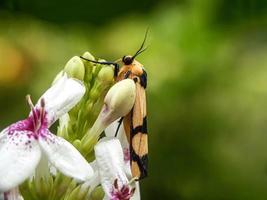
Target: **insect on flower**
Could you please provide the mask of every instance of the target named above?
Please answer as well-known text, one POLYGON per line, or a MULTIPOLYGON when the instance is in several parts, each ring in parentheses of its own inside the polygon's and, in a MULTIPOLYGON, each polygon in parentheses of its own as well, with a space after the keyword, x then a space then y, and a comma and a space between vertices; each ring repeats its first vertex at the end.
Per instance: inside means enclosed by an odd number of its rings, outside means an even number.
POLYGON ((115 135, 116 136, 118 132, 120 126, 123 122, 124 127, 130 147, 130 159, 132 175, 135 179, 139 180, 147 176, 148 154, 148 143, 147 128, 146 105, 146 95, 145 90, 147 86, 147 74, 142 64, 138 62, 135 58, 146 49, 144 46, 147 36, 148 31, 146 31, 145 37, 140 48, 138 50, 133 56, 128 55, 114 62, 100 62, 88 59, 81 57, 81 58, 90 62, 95 63, 109 65, 114 65, 114 75, 116 82, 118 82, 124 79, 131 79, 135 81, 136 87, 136 97, 134 105, 131 111, 125 116, 120 119, 115 135), (119 63, 123 63, 122 64, 121 68, 119 63))

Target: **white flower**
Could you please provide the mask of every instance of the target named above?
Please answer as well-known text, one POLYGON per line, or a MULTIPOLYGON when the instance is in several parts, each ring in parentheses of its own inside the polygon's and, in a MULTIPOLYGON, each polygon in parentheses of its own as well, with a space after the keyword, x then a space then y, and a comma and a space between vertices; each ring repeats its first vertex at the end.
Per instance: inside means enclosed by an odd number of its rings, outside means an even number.
MULTIPOLYGON (((122 149, 123 149, 124 169, 128 179, 131 179, 132 177, 131 169, 130 164, 130 158, 129 143, 127 139, 126 134, 124 128, 123 121, 118 131, 116 138, 120 141, 122 149)), ((108 126, 105 130, 105 135, 108 137, 114 137, 118 126, 119 124, 119 120, 116 120, 108 126)), ((131 198, 131 200, 140 200, 140 192, 139 183, 137 180, 135 183, 135 190, 134 194, 131 198)))
POLYGON ((76 148, 64 139, 52 134, 48 129, 57 119, 69 111, 72 107, 76 105, 85 93, 85 89, 81 82, 77 81, 64 75, 58 79, 54 85, 43 94, 35 107, 34 107, 29 97, 28 100, 31 107, 31 112, 28 118, 17 122, 4 129, 0 134, 0 192, 8 191, 20 184, 32 175, 41 159, 42 156, 46 156, 49 162, 61 172, 66 175, 74 178, 80 181, 84 181, 93 176, 93 170, 76 148))
POLYGON ((95 163, 96 177, 93 178, 96 180, 91 180, 90 184, 93 190, 100 182, 105 193, 104 199, 115 200, 140 200, 139 192, 135 192, 136 187, 138 187, 137 182, 130 180, 132 179, 127 172, 125 165, 129 165, 129 162, 125 162, 124 155, 120 142, 117 138, 111 137, 105 137, 99 141, 95 147, 95 155, 96 159, 95 163))
MULTIPOLYGON (((128 177, 132 177, 131 169, 130 164, 130 157, 129 142, 128 142, 126 134, 124 128, 123 121, 119 128, 116 138, 120 141, 121 146, 123 150, 123 156, 125 164, 124 166, 125 170, 126 173, 128 177)), ((105 135, 108 137, 114 137, 116 133, 119 124, 119 120, 116 120, 108 126, 105 130, 105 135)))

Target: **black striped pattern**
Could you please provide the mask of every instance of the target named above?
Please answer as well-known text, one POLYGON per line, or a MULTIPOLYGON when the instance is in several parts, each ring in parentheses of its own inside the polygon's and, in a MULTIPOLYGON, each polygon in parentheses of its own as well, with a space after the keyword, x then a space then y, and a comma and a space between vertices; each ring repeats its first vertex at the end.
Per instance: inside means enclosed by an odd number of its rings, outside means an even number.
POLYGON ((144 133, 142 134, 147 134, 147 121, 145 116, 143 119, 143 124, 140 126, 138 126, 132 129, 131 132, 132 136, 133 136, 139 132, 144 133))

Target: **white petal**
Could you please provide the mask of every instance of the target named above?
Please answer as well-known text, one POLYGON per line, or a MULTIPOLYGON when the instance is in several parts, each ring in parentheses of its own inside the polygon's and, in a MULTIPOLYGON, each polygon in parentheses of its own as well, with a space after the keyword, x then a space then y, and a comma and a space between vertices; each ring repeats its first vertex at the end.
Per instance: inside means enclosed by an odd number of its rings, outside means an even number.
POLYGON ((135 191, 133 195, 130 200, 140 200, 141 199, 140 196, 140 188, 138 180, 136 183, 135 181, 135 191))
POLYGON ((94 173, 92 168, 89 164, 75 147, 63 138, 56 136, 50 133, 48 133, 46 137, 47 138, 41 138, 39 139, 39 143, 44 153, 47 155, 48 159, 51 163, 53 165, 60 171, 67 176, 73 177, 79 181, 85 181, 89 179, 93 176, 94 173))
POLYGON ((60 117, 66 113, 78 103, 84 94, 85 92, 85 88, 82 82, 76 79, 70 78, 68 78, 66 74, 65 75, 58 79, 54 85, 45 92, 39 100, 36 107, 40 107, 40 100, 43 98, 45 101, 45 108, 48 114, 48 120, 50 125, 60 117))
POLYGON ((16 188, 12 189, 9 191, 2 194, 0 194, 0 200, 24 200, 24 199, 20 194, 19 190, 16 186, 16 188))
POLYGON ((4 129, 2 132, 1 130, 0 137, 0 150, 1 148, 2 147, 3 147, 7 140, 8 136, 8 128, 4 129))
POLYGON ((0 191, 7 191, 17 186, 22 183, 22 182, 33 174, 34 170, 39 162, 41 156, 41 152, 38 144, 36 140, 32 137, 27 136, 32 132, 24 131, 15 131, 12 135, 8 135, 5 143, 0 149, 0 191))
POLYGON ((100 185, 101 182, 100 181, 99 171, 95 171, 94 176, 88 181, 83 184, 83 186, 88 188, 89 186, 89 190, 87 194, 87 197, 89 200, 90 196, 94 190, 98 185, 100 185))
MULTIPOLYGON (((124 156, 124 160, 125 166, 124 164, 125 171, 127 175, 128 178, 131 178, 132 176, 130 164, 130 160, 126 160, 125 156, 126 156, 125 154, 128 149, 129 152, 129 145, 126 134, 123 123, 122 123, 120 127, 116 138, 118 138, 120 142, 123 149, 124 156)), ((115 135, 118 125, 119 125, 118 120, 116 120, 108 126, 105 130, 105 132, 106 136, 111 137, 113 137, 115 135)), ((129 156, 128 154, 127 158, 129 156)))
POLYGON ((49 165, 49 170, 52 175, 55 176, 57 175, 57 170, 50 162, 49 165))
POLYGON ((125 161, 124 170, 129 180, 132 178, 131 166, 130 165, 130 160, 126 162, 125 161))
POLYGON ((105 194, 109 196, 111 191, 113 187, 114 180, 118 178, 118 185, 121 186, 127 184, 128 184, 128 180, 124 171, 124 166, 123 153, 119 140, 115 138, 105 138, 100 140, 98 144, 95 147, 95 154, 100 176, 101 183, 104 191, 105 191, 105 194))
MULTIPOLYGON (((116 137, 117 138, 120 140, 121 144, 122 147, 125 148, 129 148, 129 144, 127 140, 126 134, 124 129, 124 125, 122 121, 122 125, 121 123, 118 133, 116 137)), ((108 126, 105 130, 105 135, 109 137, 114 137, 116 133, 117 128, 119 124, 119 120, 117 120, 115 121, 108 126)))

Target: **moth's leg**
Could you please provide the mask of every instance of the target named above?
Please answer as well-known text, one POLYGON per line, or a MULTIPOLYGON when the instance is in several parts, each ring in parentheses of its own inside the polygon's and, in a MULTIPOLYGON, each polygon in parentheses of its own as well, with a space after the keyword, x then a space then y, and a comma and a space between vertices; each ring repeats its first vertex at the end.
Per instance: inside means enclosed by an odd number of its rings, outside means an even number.
POLYGON ((118 132, 121 125, 123 121, 124 116, 123 118, 122 116, 118 122, 119 123, 115 133, 115 137, 117 137, 118 132))

